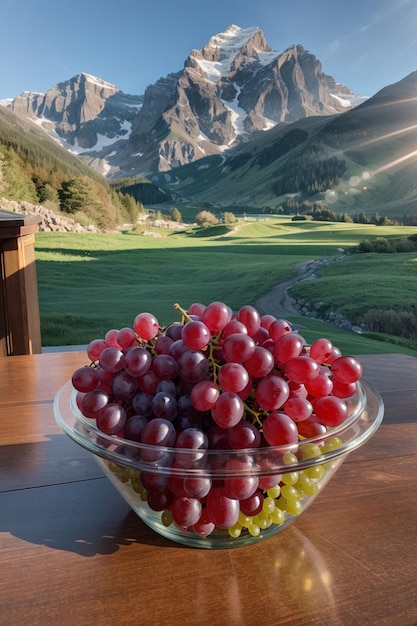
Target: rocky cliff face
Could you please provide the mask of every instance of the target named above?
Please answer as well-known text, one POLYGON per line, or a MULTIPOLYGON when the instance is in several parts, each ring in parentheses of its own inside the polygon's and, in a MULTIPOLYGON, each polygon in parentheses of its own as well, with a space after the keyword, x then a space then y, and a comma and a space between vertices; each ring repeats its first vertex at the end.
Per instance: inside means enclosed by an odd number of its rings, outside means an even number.
POLYGON ((44 129, 59 139, 64 146, 88 159, 88 163, 109 177, 128 176, 166 171, 211 154, 222 153, 281 123, 315 115, 333 115, 345 111, 361 101, 349 89, 337 84, 334 78, 324 74, 319 60, 300 45, 281 51, 272 51, 259 27, 243 29, 232 24, 224 33, 217 34, 200 50, 191 50, 182 70, 162 78, 146 89, 144 96, 130 96, 122 93, 117 87, 87 74, 82 74, 54 87, 45 94, 24 93, 11 103, 13 112, 37 118, 44 129))
MULTIPOLYGON (((54 138, 59 140, 64 147, 76 154, 92 154, 99 162, 102 155, 109 154, 119 142, 126 142, 131 132, 133 121, 142 105, 143 97, 124 94, 115 86, 88 74, 81 74, 65 82, 57 84, 44 94, 25 92, 12 101, 10 108, 17 114, 36 119, 39 125, 54 138)), ((103 174, 108 174, 108 164, 104 161, 101 168, 103 174)))

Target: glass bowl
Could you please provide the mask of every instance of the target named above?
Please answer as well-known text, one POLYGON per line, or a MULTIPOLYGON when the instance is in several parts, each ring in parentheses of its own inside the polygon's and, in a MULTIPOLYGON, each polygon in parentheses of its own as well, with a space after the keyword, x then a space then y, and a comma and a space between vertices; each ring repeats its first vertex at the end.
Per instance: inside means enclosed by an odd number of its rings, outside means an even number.
POLYGON ((382 421, 384 409, 380 394, 369 384, 362 380, 357 385, 357 393, 348 400, 349 417, 340 425, 315 438, 301 440, 297 445, 255 448, 243 450, 193 450, 147 445, 104 434, 97 428, 95 421, 84 417, 77 407, 75 391, 70 381, 60 388, 54 399, 54 412, 57 423, 72 440, 93 454, 97 462, 119 492, 145 524, 164 537, 187 546, 210 549, 239 547, 270 538, 283 530, 308 508, 345 460, 349 453, 363 445, 374 433, 382 421), (257 482, 257 502, 234 500, 232 508, 239 507, 239 521, 228 528, 226 522, 215 526, 201 523, 190 527, 181 527, 172 520, 170 496, 183 494, 184 479, 191 485, 202 480, 210 483, 217 495, 215 499, 201 498, 204 507, 217 507, 218 511, 231 504, 223 499, 225 483, 232 480, 236 486, 252 480, 257 482))

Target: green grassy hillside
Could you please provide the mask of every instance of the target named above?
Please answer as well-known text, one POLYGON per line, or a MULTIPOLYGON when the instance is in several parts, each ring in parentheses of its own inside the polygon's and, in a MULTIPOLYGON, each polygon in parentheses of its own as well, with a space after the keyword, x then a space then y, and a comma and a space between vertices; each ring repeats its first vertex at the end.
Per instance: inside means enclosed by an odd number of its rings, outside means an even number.
POLYGON ((417 135, 417 119, 415 105, 417 90, 417 72, 386 88, 359 106, 341 115, 306 118, 291 124, 280 124, 239 148, 235 153, 209 157, 159 175, 159 184, 193 202, 209 202, 218 207, 245 206, 243 210, 286 207, 289 202, 321 202, 338 212, 353 215, 360 211, 369 216, 378 211, 382 216, 396 217, 417 214, 417 179, 415 175, 417 135))

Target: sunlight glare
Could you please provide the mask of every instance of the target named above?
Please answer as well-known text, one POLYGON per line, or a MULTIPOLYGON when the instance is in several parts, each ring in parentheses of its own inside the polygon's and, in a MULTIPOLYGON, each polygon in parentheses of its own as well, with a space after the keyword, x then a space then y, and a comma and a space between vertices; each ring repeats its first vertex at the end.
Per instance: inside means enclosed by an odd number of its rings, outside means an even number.
POLYGON ((397 159, 393 160, 377 169, 374 172, 374 174, 378 174, 399 164, 404 162, 405 161, 414 157, 417 157, 417 150, 415 150, 397 159))
POLYGON ((338 199, 338 195, 336 191, 332 190, 327 190, 325 193, 325 198, 328 203, 332 203, 337 201, 338 199))

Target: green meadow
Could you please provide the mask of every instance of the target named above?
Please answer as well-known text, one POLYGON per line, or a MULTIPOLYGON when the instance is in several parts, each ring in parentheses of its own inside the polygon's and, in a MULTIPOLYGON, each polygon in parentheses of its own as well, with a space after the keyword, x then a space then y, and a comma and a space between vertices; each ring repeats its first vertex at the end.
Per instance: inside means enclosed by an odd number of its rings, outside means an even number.
MULTIPOLYGON (((330 258, 340 254, 340 247, 348 252, 363 240, 378 237, 397 239, 415 234, 415 228, 320 222, 293 222, 287 217, 270 217, 238 222, 231 226, 220 225, 207 228, 190 228, 180 232, 161 228, 149 230, 147 235, 128 232, 109 234, 37 233, 35 245, 41 320, 42 342, 44 346, 85 344, 95 337, 103 337, 108 329, 131 326, 136 313, 150 310, 163 326, 181 318, 172 306, 177 302, 186 309, 195 300, 206 304, 220 299, 236 310, 244 304, 252 304, 276 284, 294 275, 296 264, 305 260, 330 258)), ((417 274, 417 253, 401 253, 383 254, 347 254, 344 260, 329 264, 318 279, 297 284, 297 293, 305 291, 311 301, 334 299, 334 305, 348 316, 354 313, 352 307, 397 306, 411 306, 417 274)), ((309 342, 320 336, 328 336, 346 353, 356 354, 394 352, 417 355, 417 344, 409 340, 383 335, 361 335, 337 329, 332 325, 307 318, 287 316, 289 320, 302 328, 301 333, 309 342)))

